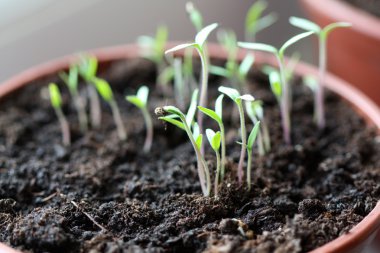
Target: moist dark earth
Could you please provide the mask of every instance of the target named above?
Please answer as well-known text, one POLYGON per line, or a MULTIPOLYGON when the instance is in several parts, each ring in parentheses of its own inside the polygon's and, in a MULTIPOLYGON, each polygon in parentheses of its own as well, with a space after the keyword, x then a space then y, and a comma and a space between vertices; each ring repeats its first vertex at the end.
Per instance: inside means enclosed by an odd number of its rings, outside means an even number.
POLYGON ((380 0, 343 0, 369 13, 378 17, 380 17, 380 0))
MULTIPOLYGON (((139 111, 123 99, 126 94, 135 94, 137 87, 143 83, 151 87, 150 108, 152 115, 155 107, 174 103, 171 99, 165 97, 155 83, 155 66, 145 59, 134 59, 114 63, 100 74, 112 84, 128 133, 128 140, 122 143, 118 140, 109 107, 102 103, 102 129, 91 131, 84 135, 80 133, 75 112, 66 89, 55 75, 34 82, 22 90, 2 100, 0 106, 0 241, 26 252, 105 252, 109 253, 124 252, 306 252, 324 244, 345 233, 373 209, 380 196, 380 139, 372 129, 343 101, 333 94, 327 92, 326 101, 327 128, 319 132, 313 122, 313 98, 309 89, 297 78, 293 79, 292 132, 293 145, 287 146, 283 144, 279 108, 270 90, 267 77, 256 68, 250 71, 248 88, 251 94, 264 101, 266 115, 270 130, 272 150, 262 158, 254 150, 251 193, 236 183, 236 170, 240 151, 238 131, 240 125, 232 118, 233 106, 225 97, 223 117, 226 127, 228 163, 226 180, 222 184, 219 198, 202 196, 196 169, 196 158, 191 145, 183 131, 154 119, 155 136, 152 150, 148 155, 141 152, 145 134, 143 119, 139 111), (62 147, 60 129, 55 115, 46 96, 46 85, 51 81, 58 81, 63 92, 64 110, 71 124, 72 146, 68 148, 62 147)), ((210 108, 217 95, 217 87, 229 81, 210 76, 210 108)), ((206 158, 215 176, 215 160, 213 151, 206 146, 206 158)), ((212 122, 206 121, 207 127, 215 127, 212 122)), ((249 132, 252 126, 247 118, 249 132)))

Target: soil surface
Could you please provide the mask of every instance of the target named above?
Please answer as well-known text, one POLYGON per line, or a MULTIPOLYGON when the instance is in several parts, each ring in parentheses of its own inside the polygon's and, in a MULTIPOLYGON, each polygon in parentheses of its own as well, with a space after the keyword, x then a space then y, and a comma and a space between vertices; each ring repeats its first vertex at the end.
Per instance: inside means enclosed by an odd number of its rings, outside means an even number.
MULTIPOLYGON (((236 184, 236 170, 240 151, 237 121, 232 119, 232 103, 225 98, 224 122, 226 126, 228 163, 227 176, 218 198, 202 196, 196 168, 196 158, 191 145, 183 131, 154 119, 155 138, 152 151, 148 154, 141 152, 145 134, 143 119, 138 109, 124 101, 125 94, 133 94, 141 83, 151 86, 150 113, 156 107, 173 103, 171 99, 165 98, 155 84, 155 66, 146 60, 134 59, 115 63, 100 75, 111 81, 129 135, 126 143, 118 140, 109 106, 102 104, 103 116, 101 129, 81 135, 74 108, 70 105, 68 92, 56 76, 47 77, 2 100, 0 106, 0 241, 26 252, 104 252, 108 253, 125 252, 306 252, 324 244, 345 233, 373 209, 380 196, 380 139, 350 107, 335 95, 328 93, 326 98, 327 128, 319 132, 313 122, 313 98, 308 88, 300 83, 299 77, 293 81, 294 98, 292 107, 293 145, 287 146, 283 144, 279 109, 275 99, 270 91, 267 76, 254 69, 249 74, 249 90, 255 97, 263 100, 273 149, 262 158, 254 151, 251 193, 236 184), (71 123, 72 145, 69 149, 62 146, 60 130, 56 117, 46 97, 46 83, 57 80, 63 93, 64 111, 71 123)), ((211 77, 210 92, 211 107, 217 95, 217 86, 228 81, 211 77)), ((206 144, 206 157, 214 176, 215 162, 214 154, 206 144)), ((253 127, 248 119, 248 131, 253 127)), ((211 122, 206 121, 206 126, 213 126, 211 122)))
POLYGON ((380 0, 342 0, 349 3, 361 9, 378 17, 380 17, 380 0))

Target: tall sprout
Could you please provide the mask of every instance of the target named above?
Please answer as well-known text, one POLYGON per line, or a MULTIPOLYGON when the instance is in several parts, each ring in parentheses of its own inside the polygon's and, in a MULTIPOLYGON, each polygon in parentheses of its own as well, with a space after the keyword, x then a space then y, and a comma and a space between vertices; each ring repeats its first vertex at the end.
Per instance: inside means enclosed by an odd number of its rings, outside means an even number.
POLYGON ((248 161, 247 159, 247 183, 248 189, 250 192, 251 188, 251 178, 252 156, 254 143, 259 132, 260 125, 260 121, 258 121, 254 126, 248 138, 246 149, 247 148, 248 161))
POLYGON ((74 105, 76 109, 78 117, 80 128, 82 132, 86 132, 88 129, 88 120, 85 106, 85 102, 84 102, 82 97, 79 95, 78 86, 78 66, 73 64, 70 67, 68 74, 67 73, 63 71, 59 72, 59 76, 64 82, 67 86, 69 90, 71 96, 74 101, 74 105))
POLYGON ((217 160, 216 167, 217 171, 216 171, 214 187, 214 195, 217 196, 218 194, 219 179, 220 175, 221 165, 220 149, 221 139, 221 134, 219 131, 215 133, 212 129, 206 129, 206 135, 211 147, 214 151, 216 156, 216 162, 217 160))
POLYGON ((274 54, 277 60, 279 67, 281 79, 282 90, 282 94, 280 104, 281 115, 282 121, 282 125, 284 136, 284 140, 286 144, 291 145, 291 132, 290 109, 291 94, 288 81, 286 77, 286 73, 284 60, 285 54, 286 49, 300 40, 310 35, 314 32, 306 32, 297 35, 291 38, 287 41, 278 49, 270 45, 259 43, 238 42, 238 45, 243 48, 254 50, 258 50, 268 52, 274 54))
POLYGON ((238 167, 238 180, 239 184, 241 184, 243 179, 244 174, 243 169, 243 165, 245 157, 246 149, 247 135, 245 123, 245 117, 244 112, 243 101, 247 101, 250 102, 254 101, 254 97, 248 94, 244 95, 240 95, 240 93, 235 89, 227 87, 221 86, 218 90, 222 93, 226 95, 237 105, 239 112, 240 120, 241 141, 242 146, 238 167))
POLYGON ((319 129, 323 129, 325 126, 324 98, 324 92, 323 88, 325 80, 326 70, 327 56, 326 52, 327 48, 327 40, 329 33, 337 28, 343 28, 350 27, 352 24, 345 22, 340 22, 332 23, 328 25, 323 28, 319 26, 313 22, 306 19, 295 17, 290 17, 289 22, 294 26, 302 29, 308 31, 310 31, 317 35, 319 43, 319 84, 316 89, 315 96, 314 114, 318 125, 319 129))
MULTIPOLYGON (((190 43, 182 44, 176 46, 170 49, 165 52, 167 54, 183 49, 188 48, 195 48, 200 56, 202 68, 202 72, 200 86, 200 94, 199 105, 205 107, 206 107, 207 103, 208 76, 209 72, 209 65, 208 58, 205 53, 205 43, 208 37, 213 30, 219 25, 215 23, 205 27, 200 31, 196 34, 194 42, 190 43)), ((203 114, 200 112, 198 112, 197 118, 201 133, 203 133, 203 114)))
POLYGON ((69 125, 67 120, 63 113, 62 108, 62 101, 61 94, 58 87, 55 83, 50 83, 49 86, 50 99, 52 107, 53 107, 59 121, 62 133, 62 141, 65 146, 70 146, 71 142, 69 125))
POLYGON ((152 145, 153 137, 153 125, 151 117, 148 110, 148 100, 149 90, 147 86, 141 86, 138 90, 136 95, 131 95, 126 97, 126 100, 131 103, 135 105, 136 107, 140 109, 143 115, 146 127, 146 136, 143 148, 143 153, 148 153, 150 150, 152 145))

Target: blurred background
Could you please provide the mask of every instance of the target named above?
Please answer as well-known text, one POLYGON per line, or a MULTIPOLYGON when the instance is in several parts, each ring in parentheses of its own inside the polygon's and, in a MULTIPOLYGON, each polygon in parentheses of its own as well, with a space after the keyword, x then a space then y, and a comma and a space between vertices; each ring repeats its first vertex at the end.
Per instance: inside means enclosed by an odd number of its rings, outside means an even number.
MULTIPOLYGON (((63 1, 51 0, 0 0, 0 9, 3 13, 0 17, 0 82, 32 66, 61 56, 94 48, 134 42, 139 35, 153 35, 158 25, 163 24, 169 26, 169 40, 190 40, 194 38, 195 31, 188 18, 185 8, 186 0, 156 0, 152 1, 132 0, 67 0, 63 1)), ((243 40, 245 15, 254 0, 193 0, 195 6, 203 13, 205 24, 217 22, 223 27, 230 28, 236 32, 239 39, 243 40)), ((268 0, 269 5, 267 12, 276 12, 280 19, 270 28, 259 33, 256 41, 268 43, 278 46, 293 35, 301 31, 290 26, 287 18, 292 15, 304 16, 295 0, 280 1, 268 0)), ((297 45, 297 51, 301 52, 303 61, 314 62, 310 40, 305 40, 297 45)), ((214 35, 210 40, 216 40, 214 35)), ((291 48, 289 54, 295 49, 291 48)))

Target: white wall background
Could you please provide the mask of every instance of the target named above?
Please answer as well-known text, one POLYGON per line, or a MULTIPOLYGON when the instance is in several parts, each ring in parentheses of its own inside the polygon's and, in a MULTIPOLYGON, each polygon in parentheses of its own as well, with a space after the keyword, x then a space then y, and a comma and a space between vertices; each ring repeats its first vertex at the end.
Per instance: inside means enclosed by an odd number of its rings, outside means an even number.
MULTIPOLYGON (((154 34, 156 28, 160 23, 169 26, 171 40, 185 40, 192 39, 194 35, 194 30, 189 21, 185 9, 186 0, 46 0, 0 0, 0 8, 2 15, 0 15, 0 82, 34 65, 60 56, 93 48, 134 42, 137 36, 144 34, 154 34)), ((194 0, 194 4, 203 12, 205 23, 218 22, 222 26, 234 29, 242 40, 245 13, 254 0, 194 0)), ((280 22, 258 36, 258 41, 271 43, 279 45, 292 35, 300 31, 291 28, 286 19, 291 15, 302 16, 295 0, 268 0, 270 11, 276 11, 280 16, 280 22)), ((306 41, 298 47, 310 62, 310 46, 306 41)))

